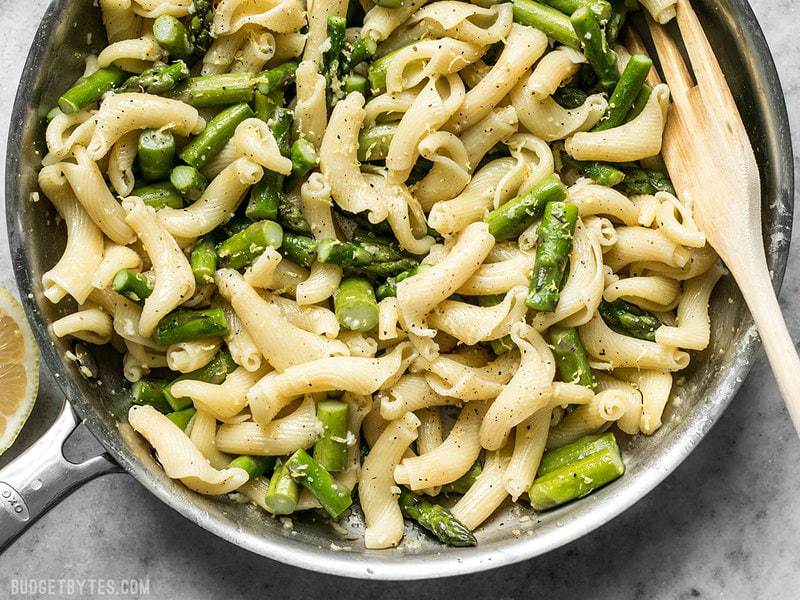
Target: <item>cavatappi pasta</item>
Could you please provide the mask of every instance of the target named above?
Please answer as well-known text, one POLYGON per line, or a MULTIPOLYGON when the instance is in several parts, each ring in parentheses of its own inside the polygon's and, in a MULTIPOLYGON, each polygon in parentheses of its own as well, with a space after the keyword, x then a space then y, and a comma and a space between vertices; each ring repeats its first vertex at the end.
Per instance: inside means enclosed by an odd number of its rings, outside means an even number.
MULTIPOLYGON (((50 302, 73 301, 78 309, 52 323, 53 335, 120 349, 123 375, 131 382, 129 424, 151 444, 166 473, 201 495, 239 493, 273 516, 319 507, 337 520, 359 499, 366 523, 365 547, 390 548, 402 542, 404 517, 429 525, 425 511, 437 510, 436 536, 446 544, 472 546, 476 529, 508 498, 543 509, 577 498, 623 474, 616 435, 652 435, 661 427, 675 376, 710 340, 709 298, 724 271, 693 220, 691 203, 677 196, 666 173, 656 171, 669 104, 668 86, 644 83, 652 62, 617 45, 629 2, 611 1, 608 14, 583 8, 568 16, 529 0, 508 3, 410 0, 402 2, 198 0, 100 0, 109 43, 49 115, 40 187, 67 225, 64 255, 43 277, 42 293, 50 302), (596 27, 605 40, 584 33, 596 27)), ((674 1, 641 1, 660 23, 674 16, 674 1)))

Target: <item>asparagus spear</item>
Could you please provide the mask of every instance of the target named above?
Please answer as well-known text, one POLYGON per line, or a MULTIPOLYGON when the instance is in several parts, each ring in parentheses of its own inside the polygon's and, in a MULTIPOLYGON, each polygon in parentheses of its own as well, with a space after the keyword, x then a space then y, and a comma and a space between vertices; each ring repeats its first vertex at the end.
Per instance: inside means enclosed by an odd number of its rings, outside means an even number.
POLYGON ((214 17, 214 10, 212 0, 193 0, 189 12, 191 16, 190 23, 191 40, 193 44, 195 57, 200 58, 207 52, 213 42, 213 38, 211 34, 211 27, 214 17))
POLYGON ((599 184, 610 187, 616 186, 624 180, 625 176, 624 172, 610 164, 596 161, 578 161, 569 156, 567 153, 562 151, 560 157, 563 164, 578 171, 582 176, 587 177, 599 184))
POLYGON ((238 73, 226 73, 194 77, 190 78, 173 91, 173 97, 198 108, 224 106, 251 101, 254 95, 256 82, 252 74, 245 72, 238 73))
POLYGON ((451 494, 465 494, 473 485, 482 471, 482 465, 480 461, 476 461, 467 472, 456 480, 443 486, 441 490, 444 495, 447 496, 451 494))
POLYGON ((297 233, 306 234, 311 234, 311 227, 304 217, 300 205, 299 196, 296 194, 279 194, 278 211, 278 222, 285 228, 297 233))
MULTIPOLYGON (((282 194, 284 179, 283 175, 268 170, 259 182, 253 187, 245 213, 248 218, 255 220, 265 219, 276 220, 278 217, 282 194)), ((291 138, 293 119, 292 112, 287 109, 277 107, 267 120, 268 125, 274 136, 281 152, 285 156, 291 156, 291 138)))
POLYGON ((183 59, 189 58, 194 53, 194 48, 189 31, 178 19, 170 15, 161 15, 154 20, 152 30, 157 43, 172 57, 183 59))
POLYGON ((171 392, 171 388, 174 383, 184 380, 193 380, 202 381, 207 383, 220 384, 224 381, 228 374, 238 367, 226 350, 222 350, 206 365, 196 370, 178 377, 164 388, 164 397, 172 408, 177 411, 182 410, 192 405, 192 401, 190 397, 176 398, 171 392))
POLYGON ((362 162, 385 160, 388 154, 388 150, 392 140, 397 130, 398 123, 389 123, 376 125, 362 130, 359 135, 358 160, 362 162))
POLYGON ((617 300, 613 302, 602 300, 598 310, 601 316, 610 328, 619 333, 640 339, 655 341, 655 331, 661 326, 661 322, 651 313, 623 300, 617 300))
POLYGON ((552 97, 561 107, 568 109, 574 109, 580 107, 586 100, 588 96, 585 91, 577 87, 569 86, 564 86, 558 88, 552 97))
POLYGON ((169 176, 176 154, 176 146, 174 137, 169 130, 144 129, 138 138, 138 161, 143 178, 148 181, 161 181, 169 176))
POLYGON ((186 146, 180 156, 185 163, 199 169, 209 162, 225 145, 230 140, 239 124, 246 119, 255 116, 252 110, 246 103, 241 103, 229 107, 219 113, 209 121, 204 130, 186 146))
POLYGON ((182 208, 184 204, 183 199, 169 181, 165 181, 144 186, 134 188, 130 195, 140 197, 145 204, 158 210, 165 207, 178 208, 182 208))
POLYGON ((177 425, 180 429, 185 430, 191 419, 196 413, 196 409, 192 406, 184 409, 171 412, 166 414, 167 418, 177 425))
POLYGON ((317 418, 323 426, 323 433, 314 446, 313 457, 321 467, 330 472, 339 472, 345 469, 347 461, 347 442, 348 432, 347 428, 349 405, 345 402, 337 400, 324 400, 317 403, 317 418))
POLYGON ((197 169, 191 166, 185 165, 180 165, 173 168, 170 174, 170 182, 175 189, 184 197, 192 201, 198 200, 207 187, 208 182, 204 175, 197 169))
POLYGON ((399 273, 394 276, 388 277, 384 283, 379 286, 376 291, 376 296, 379 301, 387 297, 396 297, 397 291, 397 284, 406 279, 426 269, 430 268, 431 265, 425 264, 419 264, 412 268, 399 273))
POLYGON ((279 106, 268 121, 269 127, 275 138, 282 156, 291 157, 291 141, 293 122, 293 114, 291 110, 279 106))
POLYGON ((617 57, 615 52, 610 48, 596 16, 587 7, 581 7, 572 14, 570 21, 574 30, 580 42, 582 51, 600 79, 600 84, 606 91, 614 88, 620 76, 617 64, 617 57))
POLYGON ((160 94, 174 89, 178 84, 186 79, 190 76, 190 72, 185 62, 179 60, 170 64, 160 64, 146 70, 140 74, 129 77, 118 89, 121 92, 142 92, 152 94, 160 94))
POLYGON ((318 262, 334 264, 345 267, 355 267, 370 263, 373 257, 364 249, 360 245, 345 241, 341 241, 333 239, 323 239, 318 241, 317 254, 318 262))
POLYGON ((631 107, 639 94, 652 65, 652 61, 646 55, 636 54, 631 57, 619 79, 610 98, 607 111, 601 119, 592 130, 596 131, 606 130, 622 124, 631 107))
POLYGON ((58 105, 63 113, 70 114, 77 112, 88 105, 98 101, 108 91, 123 83, 128 77, 127 73, 115 67, 100 68, 92 74, 79 80, 59 98, 58 105))
POLYGON ((578 461, 605 448, 610 448, 618 450, 617 442, 612 431, 601 434, 594 434, 585 436, 565 446, 548 451, 542 456, 537 473, 539 477, 578 461))
POLYGON ((313 144, 304 138, 300 138, 293 143, 291 148, 292 176, 299 179, 304 177, 319 164, 319 156, 313 144))
POLYGON ((383 262, 375 261, 368 264, 360 266, 357 271, 373 278, 381 278, 395 275, 413 268, 418 264, 416 260, 408 258, 404 258, 396 260, 383 262))
POLYGON ((221 243, 217 249, 217 256, 222 260, 224 267, 238 269, 250 264, 269 247, 277 249, 281 247, 283 236, 283 232, 279 224, 266 220, 252 224, 242 231, 233 235, 221 243))
POLYGON ((286 461, 286 468, 293 479, 312 493, 326 512, 334 519, 338 519, 352 503, 350 492, 347 488, 335 481, 327 471, 323 468, 303 449, 299 449, 286 461))
POLYGON ((271 118, 277 108, 281 106, 285 103, 285 94, 281 91, 276 91, 270 94, 266 95, 262 93, 256 88, 253 101, 253 107, 256 117, 266 122, 271 118))
POLYGON ((490 347, 495 356, 499 356, 516 348, 516 346, 513 342, 510 335, 506 335, 501 338, 494 339, 489 342, 490 347))
POLYGON ((385 91, 386 87, 386 76, 389 64, 393 61, 397 54, 398 50, 394 50, 379 58, 371 63, 368 69, 368 79, 370 83, 372 93, 375 94, 385 91))
POLYGON ((337 319, 340 325, 346 329, 353 331, 367 332, 375 328, 378 322, 378 307, 373 288, 368 280, 358 277, 350 277, 342 280, 334 296, 334 306, 337 319))
POLYGON ((628 122, 640 114, 646 105, 652 92, 652 88, 649 84, 645 83, 642 87, 626 117, 624 122, 628 122))
POLYGON ((133 403, 139 405, 150 405, 165 414, 171 412, 172 409, 164 396, 164 389, 169 382, 157 379, 146 380, 142 379, 132 384, 131 390, 133 403))
POLYGON ((121 269, 115 275, 112 281, 112 288, 118 293, 135 302, 142 302, 152 294, 153 289, 150 283, 144 275, 125 269, 121 269))
POLYGON ((399 499, 399 505, 402 512, 405 516, 415 521, 430 532, 444 544, 457 547, 475 546, 477 541, 472 533, 446 509, 440 505, 429 502, 405 489, 402 489, 399 499))
POLYGON ((294 80, 298 63, 294 61, 288 61, 271 69, 261 72, 258 76, 257 90, 265 96, 269 96, 286 88, 294 80))
POLYGON ((573 237, 579 211, 575 205, 563 202, 549 202, 545 208, 539 230, 539 237, 531 283, 531 292, 526 302, 529 307, 541 311, 553 311, 558 303, 572 246, 573 237))
POLYGON ((320 69, 326 80, 326 88, 328 99, 328 104, 331 105, 333 99, 341 96, 341 83, 339 80, 339 75, 342 49, 344 45, 346 30, 346 19, 340 16, 330 15, 327 20, 328 48, 323 54, 320 69))
POLYGON ((556 363, 562 382, 575 383, 594 389, 595 384, 587 355, 576 329, 572 328, 551 327, 549 331, 550 342, 556 359, 556 363))
POLYGON ((247 472, 251 480, 262 475, 267 471, 273 468, 276 461, 275 457, 269 456, 255 456, 241 455, 232 460, 229 464, 227 468, 241 468, 247 472))
POLYGON ((377 52, 377 44, 375 40, 370 37, 360 37, 350 44, 346 44, 342 58, 342 68, 343 72, 350 72, 359 64, 368 60, 377 52))
POLYGON ((634 167, 625 169, 625 179, 616 187, 622 192, 629 195, 652 194, 662 191, 675 195, 675 190, 667 174, 657 171, 643 169, 634 167))
POLYGON ((539 29, 549 37, 567 46, 574 48, 580 48, 580 43, 569 18, 559 11, 551 7, 532 0, 513 0, 513 15, 516 22, 539 29))
POLYGON ((283 254, 288 258, 306 268, 310 268, 313 263, 316 259, 316 241, 311 237, 289 232, 284 232, 283 241, 281 248, 283 254))
POLYGON ((243 231, 253 224, 251 220, 239 214, 234 214, 234 216, 226 222, 222 224, 211 233, 216 236, 221 235, 223 239, 233 236, 243 231))
POLYGON ((528 492, 532 508, 539 511, 543 511, 584 496, 621 476, 624 472, 625 467, 617 447, 610 448, 606 447, 579 460, 561 467, 535 479, 528 492))
POLYGON ((345 96, 350 93, 354 92, 358 92, 365 96, 368 96, 369 90, 369 83, 366 77, 358 74, 350 73, 345 75, 342 81, 343 92, 345 96))
POLYGON ((164 346, 195 340, 201 338, 228 335, 229 331, 228 324, 223 310, 218 308, 212 308, 203 310, 178 309, 170 313, 160 320, 153 335, 153 340, 158 344, 164 346))
POLYGON ((612 11, 612 7, 610 3, 604 0, 543 0, 544 3, 558 10, 567 15, 572 15, 578 9, 582 7, 586 7, 590 9, 601 22, 607 21, 611 17, 612 11))
POLYGON ((204 237, 193 248, 190 255, 190 264, 196 283, 200 285, 207 285, 214 282, 214 275, 217 265, 217 256, 214 241, 209 237, 204 237))
POLYGON ((489 232, 498 240, 515 239, 543 213, 547 204, 563 200, 566 196, 566 189, 556 175, 550 175, 523 193, 490 212, 484 219, 489 224, 489 232))
POLYGON ((405 0, 376 0, 375 3, 378 7, 379 6, 392 9, 399 8, 403 5, 405 0))
POLYGON ((611 45, 615 44, 626 21, 628 9, 624 2, 616 1, 611 4, 612 10, 611 14, 605 23, 605 33, 608 44, 611 45))
POLYGON ((287 515, 293 513, 297 505, 300 491, 298 484, 290 475, 285 461, 278 461, 273 472, 265 497, 265 504, 272 513, 278 515, 287 515))

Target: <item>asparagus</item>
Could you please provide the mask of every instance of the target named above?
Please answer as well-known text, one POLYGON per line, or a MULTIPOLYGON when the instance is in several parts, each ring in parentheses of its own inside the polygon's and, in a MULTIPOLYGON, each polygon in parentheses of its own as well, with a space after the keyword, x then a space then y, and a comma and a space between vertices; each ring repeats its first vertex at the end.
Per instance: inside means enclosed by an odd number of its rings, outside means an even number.
POLYGON ((490 341, 489 344, 492 351, 496 356, 500 356, 500 355, 515 349, 516 347, 512 340, 510 335, 506 335, 504 336, 490 341))
POLYGON ((582 7, 586 7, 590 9, 601 22, 607 21, 612 16, 612 7, 610 3, 604 0, 543 0, 544 3, 568 15, 572 15, 576 10, 582 7))
POLYGON ((457 547, 475 546, 477 541, 472 533, 446 509, 440 505, 429 502, 405 489, 400 492, 399 505, 404 516, 413 520, 429 531, 444 544, 457 547))
POLYGON ((316 498, 324 510, 334 519, 339 518, 352 503, 350 492, 347 488, 335 481, 329 473, 323 468, 303 449, 299 449, 286 461, 286 467, 292 479, 310 491, 316 498))
POLYGON ((617 300, 613 302, 602 300, 598 309, 601 316, 610 328, 619 333, 640 339, 655 341, 655 331, 661 326, 661 322, 651 313, 623 300, 617 300))
POLYGON ((233 235, 221 243, 217 249, 217 256, 221 259, 226 268, 238 269, 250 264, 269 247, 277 249, 281 247, 283 236, 283 232, 280 225, 272 221, 266 220, 252 224, 242 231, 233 235))
POLYGON ((260 92, 257 87, 254 95, 253 106, 256 117, 266 122, 271 118, 277 108, 283 105, 285 101, 285 96, 282 91, 276 91, 270 94, 266 95, 260 92))
POLYGON ((549 336, 559 374, 562 381, 570 383, 576 383, 589 388, 594 388, 595 384, 587 355, 576 329, 572 328, 550 327, 549 336))
POLYGON ((125 269, 121 269, 115 275, 112 281, 112 288, 118 293, 135 302, 142 302, 152 294, 153 288, 151 284, 144 275, 125 269))
POLYGON ((204 76, 192 77, 180 85, 173 93, 173 97, 197 108, 225 106, 249 101, 253 99, 256 83, 253 75, 247 72, 226 73, 204 76))
POLYGON ((378 6, 391 9, 399 8, 403 6, 405 0, 376 0, 375 3, 378 6))
POLYGON ((191 406, 184 409, 171 412, 165 415, 182 430, 185 430, 191 419, 196 413, 196 409, 192 406, 191 406))
POLYGON ((623 181, 625 177, 625 173, 612 165, 596 161, 578 161, 569 156, 567 153, 562 151, 560 157, 563 164, 578 171, 582 176, 587 177, 593 180, 598 184, 610 187, 614 187, 623 181))
POLYGON ((372 231, 366 229, 358 228, 352 233, 351 242, 358 244, 370 254, 373 262, 385 262, 396 261, 404 258, 403 254, 395 246, 395 242, 391 239, 383 237, 372 231))
POLYGON ((201 310, 178 309, 170 313, 160 320, 153 334, 153 340, 158 344, 164 346, 190 341, 202 338, 228 335, 229 327, 223 310, 219 308, 212 308, 201 310))
POLYGON ((278 220, 281 225, 287 229, 294 232, 304 234, 310 234, 312 229, 302 213, 298 194, 280 194, 278 205, 278 220))
POLYGON ((539 511, 546 510, 586 495, 621 476, 624 472, 624 465, 618 447, 606 447, 579 460, 561 467, 535 479, 528 492, 532 508, 539 511))
POLYGON ((275 138, 282 156, 291 157, 291 141, 293 122, 293 114, 291 110, 280 107, 278 107, 268 121, 269 127, 275 138))
POLYGON ((351 73, 344 76, 342 84, 344 95, 354 92, 358 92, 367 97, 369 90, 369 83, 365 76, 351 73))
POLYGON ((456 480, 450 483, 445 485, 441 488, 441 492, 446 496, 453 494, 465 494, 473 485, 482 471, 482 465, 480 461, 476 461, 467 472, 456 480))
POLYGON ((339 75, 341 59, 341 55, 344 45, 346 30, 346 18, 333 15, 328 17, 327 22, 328 48, 323 54, 320 69, 326 80, 326 88, 329 106, 333 98, 341 96, 341 84, 339 80, 339 75))
POLYGON ((293 513, 297 505, 300 491, 298 484, 290 475, 285 461, 278 461, 273 472, 265 497, 265 504, 272 513, 278 515, 287 515, 293 513))
POLYGON ((558 10, 533 0, 513 0, 513 15, 516 22, 539 29, 549 37, 567 46, 574 48, 580 48, 580 43, 569 18, 558 10))
POLYGON ((605 23, 605 33, 606 39, 609 45, 615 44, 624 25, 627 19, 627 15, 628 9, 623 2, 616 1, 612 3, 612 10, 611 14, 605 23))
POLYGON ((642 87, 626 117, 624 122, 628 122, 640 114, 648 102, 653 89, 649 84, 645 83, 642 87))
POLYGON ((647 194, 652 195, 660 191, 667 192, 675 196, 675 190, 668 175, 659 171, 649 170, 634 167, 625 169, 625 178, 617 188, 624 193, 630 195, 636 195, 647 194))
POLYGON ((223 239, 233 236, 243 231, 253 224, 252 221, 242 215, 234 214, 234 216, 214 230, 212 234, 217 235, 221 235, 223 239))
POLYGON ((257 91, 266 96, 269 96, 286 88, 294 80, 298 63, 294 61, 288 61, 280 65, 260 73, 257 78, 257 91))
POLYGON ((379 301, 387 297, 396 297, 397 289, 397 284, 410 277, 429 268, 432 265, 424 264, 419 264, 412 268, 399 273, 397 275, 388 277, 385 282, 376 288, 376 296, 379 301))
POLYGON ((207 285, 214 282, 214 275, 217 265, 217 256, 214 241, 209 237, 204 237, 193 248, 190 255, 190 264, 196 283, 200 285, 207 285))
POLYGON ((334 303, 335 313, 339 324, 347 330, 365 332, 371 331, 377 326, 379 311, 373 288, 368 280, 358 277, 350 277, 342 280, 334 296, 334 303))
POLYGON ((306 175, 319 164, 319 156, 314 145, 304 138, 300 138, 293 143, 291 149, 292 173, 293 177, 298 178, 302 178, 306 175))
POLYGON ((650 58, 641 54, 636 54, 631 57, 619 79, 610 98, 607 111, 593 130, 598 131, 606 130, 621 125, 640 92, 651 67, 652 63, 650 58))
POLYGON ((152 28, 153 34, 157 43, 172 57, 183 59, 189 58, 194 53, 194 47, 190 38, 190 34, 186 27, 176 17, 169 15, 161 15, 154 20, 152 28))
MULTIPOLYGON (((277 220, 281 201, 284 176, 278 173, 267 171, 262 178, 253 188, 245 212, 248 218, 255 220, 266 219, 277 220)), ((273 112, 267 120, 269 126, 278 144, 281 153, 285 156, 291 156, 291 138, 293 119, 291 111, 278 107, 273 112)))
POLYGON ((243 455, 237 457, 230 462, 227 468, 241 468, 247 472, 251 480, 262 475, 266 472, 274 467, 275 463, 275 457, 269 456, 253 456, 243 455))
POLYGON ((184 204, 183 198, 181 196, 169 181, 165 181, 144 186, 137 187, 132 190, 131 195, 139 197, 145 204, 158 210, 165 207, 176 208, 182 208, 184 204))
POLYGON ((413 268, 418 264, 416 260, 409 258, 403 258, 398 260, 382 262, 378 262, 374 261, 368 264, 360 266, 357 270, 361 273, 374 278, 381 278, 395 275, 413 268))
POLYGON ((362 162, 371 161, 385 160, 388 154, 389 147, 398 127, 398 123, 389 123, 376 125, 362 130, 359 135, 358 160, 362 162))
POLYGON ((490 212, 484 219, 488 224, 490 233, 498 240, 515 239, 543 213, 547 203, 561 201, 566 197, 566 189, 556 175, 550 175, 523 193, 490 212))
POLYGON ((368 71, 368 79, 370 83, 372 93, 375 94, 385 91, 386 87, 386 75, 389 66, 396 56, 398 50, 394 50, 379 58, 370 64, 368 71))
POLYGON ((615 52, 610 48, 596 16, 585 6, 575 11, 570 18, 573 29, 580 41, 581 48, 587 60, 598 75, 600 84, 606 91, 614 88, 620 76, 617 64, 617 57, 615 52))
POLYGON ((49 110, 45 116, 45 120, 48 124, 59 115, 64 114, 58 106, 54 106, 49 110))
POLYGON ((356 267, 368 264, 372 261, 372 257, 367 251, 357 244, 350 242, 331 239, 323 239, 318 241, 317 254, 317 261, 324 263, 335 264, 344 267, 356 267))
POLYGON ((343 72, 350 72, 359 64, 368 60, 377 52, 377 44, 375 40, 370 37, 360 37, 350 44, 347 44, 342 54, 342 68, 343 72))
POLYGON ((170 174, 170 182, 175 189, 185 198, 192 201, 198 200, 207 187, 208 182, 204 175, 197 169, 191 166, 185 165, 180 165, 173 168, 170 174))
POLYGON ((246 119, 255 116, 252 110, 246 103, 240 103, 227 108, 219 113, 209 121, 204 130, 187 145, 181 154, 181 159, 188 164, 199 169, 209 162, 225 145, 233 135, 239 124, 246 119))
POLYGON ((602 434, 594 434, 585 436, 565 446, 548 451, 542 456, 537 473, 538 477, 542 476, 580 460, 605 448, 612 448, 618 450, 617 443, 613 433, 607 432, 602 434))
POLYGON ((169 130, 144 129, 138 138, 138 161, 143 178, 148 181, 161 181, 169 176, 176 154, 176 146, 174 137, 169 130))
POLYGON ((160 94, 174 89, 178 84, 186 79, 190 76, 190 72, 185 62, 179 60, 170 64, 160 64, 146 70, 140 74, 129 77, 117 90, 121 92, 142 92, 152 94, 160 94))
POLYGON ((577 87, 569 86, 564 86, 558 88, 552 97, 561 107, 568 109, 574 109, 583 105, 588 96, 583 90, 577 87))
POLYGON ((211 27, 214 17, 214 10, 212 0, 193 0, 189 12, 191 16, 190 23, 191 40, 193 44, 194 48, 195 57, 201 58, 208 50, 213 42, 213 38, 211 34, 211 27))
POLYGON ((347 429, 349 406, 346 402, 336 400, 324 400, 317 403, 317 418, 323 426, 322 436, 317 441, 313 450, 313 458, 321 467, 330 472, 340 472, 346 468, 347 458, 347 445, 348 429, 347 429))
POLYGON ((311 237, 289 232, 284 232, 283 241, 281 248, 283 254, 288 258, 306 268, 310 268, 316 259, 316 241, 311 237))
POLYGON ((100 68, 92 74, 79 80, 58 99, 58 106, 64 114, 72 114, 93 103, 99 101, 103 94, 123 83, 128 77, 127 73, 115 67, 100 68))
POLYGON ((178 381, 187 380, 193 380, 202 381, 208 383, 221 384, 229 374, 239 366, 233 360, 228 352, 224 350, 218 353, 209 363, 199 369, 183 375, 179 376, 164 388, 164 396, 167 401, 174 411, 178 411, 182 410, 192 405, 192 401, 190 397, 176 398, 171 392, 171 386, 178 381))
POLYGON ((579 211, 575 205, 563 202, 549 202, 545 208, 539 230, 539 237, 531 283, 531 291, 526 302, 529 307, 541 311, 553 311, 558 302, 572 246, 573 237, 579 211))
POLYGON ((131 390, 133 403, 139 405, 151 405, 159 411, 163 413, 169 413, 172 409, 164 396, 164 389, 169 382, 159 379, 145 380, 143 379, 133 383, 131 390))

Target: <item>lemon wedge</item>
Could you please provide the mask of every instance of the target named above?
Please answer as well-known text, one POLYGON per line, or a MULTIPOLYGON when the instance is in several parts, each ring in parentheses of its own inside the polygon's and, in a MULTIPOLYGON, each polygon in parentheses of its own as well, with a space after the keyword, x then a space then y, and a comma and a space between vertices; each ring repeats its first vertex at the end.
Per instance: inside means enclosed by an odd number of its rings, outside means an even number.
POLYGON ((0 455, 13 443, 31 412, 37 395, 39 379, 39 350, 23 310, 19 302, 6 291, 0 287, 0 455))

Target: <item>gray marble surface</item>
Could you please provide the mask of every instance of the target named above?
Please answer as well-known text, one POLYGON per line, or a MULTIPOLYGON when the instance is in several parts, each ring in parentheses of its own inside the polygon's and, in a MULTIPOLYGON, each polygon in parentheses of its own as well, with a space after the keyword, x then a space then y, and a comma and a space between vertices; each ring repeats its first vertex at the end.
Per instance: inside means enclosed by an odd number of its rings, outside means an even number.
MULTIPOLYGON (((314 598, 483 598, 500 600, 530 598, 654 599, 732 598, 781 600, 800 597, 800 448, 764 358, 759 360, 729 410, 691 457, 658 488, 626 513, 585 538, 529 562, 481 574, 431 582, 401 583, 362 582, 309 573, 255 556, 214 537, 167 508, 127 475, 111 475, 90 483, 45 516, 0 557, 0 598, 11 597, 24 580, 112 581, 120 592, 122 580, 143 579, 149 582, 147 598, 172 599, 280 597, 284 600, 314 598)), ((5 70, 0 91, 0 166, 5 163, 5 144, 11 103, 31 37, 47 5, 47 0, 2 0, 0 50, 5 70)), ((795 37, 800 8, 788 0, 753 0, 754 8, 775 56, 787 98, 796 147, 800 147, 800 53, 795 37)), ((796 236, 781 300, 795 340, 800 334, 800 245, 796 236)), ((0 286, 15 290, 9 263, 5 226, 0 227, 0 286)), ((20 597, 59 597, 43 589, 20 597)), ((95 594, 75 592, 71 597, 104 597, 95 587, 95 594)), ((88 453, 91 442, 85 439, 76 445, 88 453)))

